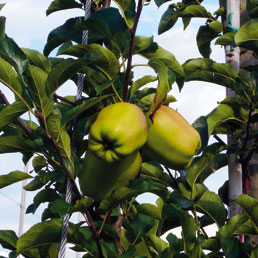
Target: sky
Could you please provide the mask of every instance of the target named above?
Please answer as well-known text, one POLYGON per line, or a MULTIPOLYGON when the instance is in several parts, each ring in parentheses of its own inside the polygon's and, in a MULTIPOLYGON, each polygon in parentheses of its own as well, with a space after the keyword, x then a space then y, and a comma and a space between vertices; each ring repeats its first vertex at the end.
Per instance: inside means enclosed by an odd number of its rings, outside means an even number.
MULTIPOLYGON (((45 11, 52 0, 37 1, 33 0, 12 0, 4 1, 0 0, 0 4, 6 2, 6 6, 2 10, 0 15, 6 16, 7 20, 6 25, 6 32, 8 36, 13 38, 20 47, 32 48, 42 52, 48 33, 53 29, 62 24, 69 18, 84 14, 81 10, 72 10, 54 13, 46 18, 45 11)), ((167 8, 167 4, 158 8, 152 2, 149 6, 144 6, 137 33, 139 35, 150 36, 154 35, 154 40, 159 43, 162 47, 173 53, 181 65, 190 58, 200 57, 195 40, 197 32, 198 26, 203 25, 204 20, 195 19, 184 32, 181 22, 168 32, 158 36, 157 33, 158 24, 161 16, 167 8)), ((191 82, 186 84, 180 93, 175 84, 170 94, 176 97, 177 101, 170 106, 176 109, 191 123, 200 116, 208 114, 216 105, 218 102, 223 100, 225 96, 225 88, 212 84, 200 82, 191 82)), ((11 229, 18 232, 21 194, 22 188, 22 184, 18 183, 0 190, 0 201, 1 205, 0 222, 0 229, 11 229)), ((21 154, 0 154, 0 175, 8 173, 12 171, 19 170, 24 171, 24 166, 21 160, 21 154)), ((219 187, 227 180, 227 173, 226 169, 222 169, 210 177, 206 182, 209 189, 216 192, 219 187)), ((40 221, 40 212, 44 209, 44 204, 35 215, 25 215, 24 232, 32 225, 40 221)), ((225 62, 223 47, 215 46, 213 50, 211 58, 218 62, 225 62)), ((218 1, 210 0, 202 1, 211 13, 218 8, 218 1)), ((75 86, 69 85, 65 86, 62 93, 75 94, 76 90, 75 86)), ((2 90, 10 101, 14 99, 10 91, 7 90, 5 86, 0 85, 0 90, 2 90)), ((26 206, 32 202, 34 192, 27 192, 27 197, 26 206)), ((153 196, 145 195, 139 198, 139 201, 146 202, 152 200, 153 196)), ((140 70, 134 74, 138 76, 149 71, 144 70, 140 70)), ((140 63, 142 58, 135 58, 132 63, 140 63)), ((7 255, 5 251, 0 248, 0 255, 7 255)), ((210 233, 214 233, 214 228, 212 228, 210 233)), ((68 257, 76 257, 69 254, 68 257)))

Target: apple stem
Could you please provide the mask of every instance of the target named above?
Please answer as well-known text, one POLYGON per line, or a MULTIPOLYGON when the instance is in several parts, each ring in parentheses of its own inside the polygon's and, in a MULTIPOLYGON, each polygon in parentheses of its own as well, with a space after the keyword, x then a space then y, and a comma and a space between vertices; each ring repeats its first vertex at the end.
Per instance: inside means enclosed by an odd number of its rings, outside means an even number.
POLYGON ((127 67, 125 75, 124 88, 123 97, 123 101, 127 101, 128 90, 129 84, 129 80, 130 74, 132 67, 132 60, 133 52, 135 37, 136 32, 143 6, 143 0, 139 0, 138 3, 135 19, 133 27, 130 30, 131 37, 130 41, 128 58, 127 65, 127 67))

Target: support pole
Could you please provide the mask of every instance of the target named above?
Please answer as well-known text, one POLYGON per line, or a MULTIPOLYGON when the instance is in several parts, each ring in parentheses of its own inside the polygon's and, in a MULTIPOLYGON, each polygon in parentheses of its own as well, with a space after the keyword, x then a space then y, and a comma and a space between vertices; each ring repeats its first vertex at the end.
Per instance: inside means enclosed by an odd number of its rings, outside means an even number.
MULTIPOLYGON (((242 170, 241 165, 239 161, 239 157, 233 153, 228 154, 228 166, 229 188, 229 216, 231 217, 237 214, 241 213, 241 207, 233 201, 237 196, 243 193, 242 186, 242 170)), ((227 24, 236 29, 239 29, 240 25, 240 0, 227 0, 227 7, 226 5, 227 13, 227 24)), ((226 62, 232 65, 239 74, 240 68, 240 51, 239 47, 232 48, 232 46, 226 46, 225 51, 226 58, 226 62)), ((238 95, 235 92, 227 88, 226 93, 227 97, 231 96, 234 97, 238 95)), ((228 138, 228 143, 230 144, 237 145, 241 143, 236 141, 229 137, 228 138)))

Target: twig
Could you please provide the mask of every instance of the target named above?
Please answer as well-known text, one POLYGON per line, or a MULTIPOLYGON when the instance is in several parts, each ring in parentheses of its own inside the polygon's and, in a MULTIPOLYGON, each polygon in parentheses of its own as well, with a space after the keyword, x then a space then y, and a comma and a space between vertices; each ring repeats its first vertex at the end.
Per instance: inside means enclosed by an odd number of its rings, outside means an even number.
POLYGON ((89 212, 87 210, 85 214, 83 214, 83 215, 85 219, 86 220, 88 225, 92 232, 95 237, 97 247, 98 251, 98 258, 104 258, 101 246, 99 235, 94 225, 93 221, 89 212))
POLYGON ((73 106, 77 106, 78 105, 74 102, 69 100, 68 99, 58 95, 55 93, 54 96, 54 98, 58 99, 69 104, 73 106))
POLYGON ((196 224, 199 224, 200 228, 206 239, 208 239, 209 238, 206 232, 200 222, 196 213, 195 207, 192 207, 191 210, 192 214, 193 213, 195 220, 196 224))
POLYGON ((132 68, 132 60, 134 44, 135 36, 136 32, 143 6, 143 0, 139 0, 138 3, 135 19, 134 25, 130 31, 131 35, 128 58, 127 67, 125 77, 124 85, 123 100, 126 101, 127 99, 129 83, 130 72, 132 68))
POLYGON ((171 172, 168 167, 165 167, 165 168, 173 182, 174 182, 177 189, 179 189, 178 184, 171 172))

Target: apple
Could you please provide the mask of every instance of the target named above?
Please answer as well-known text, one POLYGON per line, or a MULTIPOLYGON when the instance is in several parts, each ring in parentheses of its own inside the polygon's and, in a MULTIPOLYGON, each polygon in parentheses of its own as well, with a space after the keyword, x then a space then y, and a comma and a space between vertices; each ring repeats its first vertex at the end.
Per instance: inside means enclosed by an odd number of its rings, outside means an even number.
POLYGON ((129 184, 129 181, 135 179, 139 172, 142 164, 142 159, 139 151, 134 152, 118 161, 111 163, 109 163, 102 159, 97 158, 91 151, 87 151, 85 156, 83 160, 82 167, 78 175, 80 187, 84 195, 91 197, 99 201, 108 196, 114 190, 129 184))
POLYGON ((120 102, 115 104, 105 107, 98 115, 96 120, 91 127, 89 134, 89 150, 97 157, 105 161, 110 163, 118 161, 138 150, 144 145, 147 139, 147 122, 145 116, 139 107, 133 104, 125 102, 120 102))
POLYGON ((201 141, 199 133, 181 116, 178 112, 171 108, 164 105, 157 109, 151 117, 151 118, 147 117, 148 129, 148 136, 147 141, 142 150, 143 155, 149 159, 154 160, 169 168, 177 170, 182 170, 188 167, 192 161, 194 156, 196 152, 201 146, 201 141))

